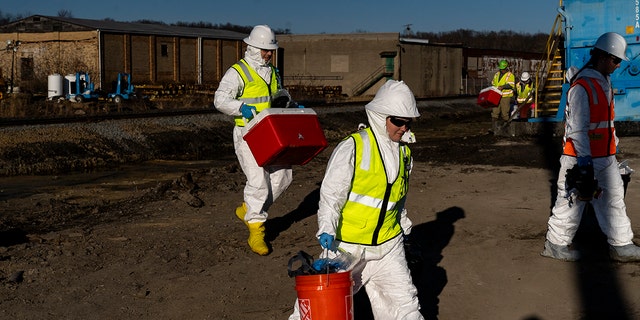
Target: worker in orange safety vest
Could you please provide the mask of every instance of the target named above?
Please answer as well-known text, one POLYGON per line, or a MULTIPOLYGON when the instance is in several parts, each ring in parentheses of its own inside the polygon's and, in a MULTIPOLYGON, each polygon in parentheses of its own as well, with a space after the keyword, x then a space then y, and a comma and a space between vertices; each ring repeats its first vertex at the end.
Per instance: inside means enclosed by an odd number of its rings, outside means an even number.
POLYGON ((625 53, 627 45, 626 41, 620 34, 608 32, 598 38, 591 52, 591 58, 584 67, 571 77, 571 86, 568 92, 565 113, 565 129, 563 153, 559 160, 561 165, 557 182, 557 197, 548 222, 548 228, 542 256, 565 261, 575 261, 581 258, 581 252, 571 247, 587 203, 591 203, 601 230, 606 235, 611 259, 622 262, 640 261, 640 248, 632 242, 634 237, 624 200, 624 184, 616 156, 618 140, 614 126, 614 97, 610 76, 620 65, 622 61, 629 61, 625 53))

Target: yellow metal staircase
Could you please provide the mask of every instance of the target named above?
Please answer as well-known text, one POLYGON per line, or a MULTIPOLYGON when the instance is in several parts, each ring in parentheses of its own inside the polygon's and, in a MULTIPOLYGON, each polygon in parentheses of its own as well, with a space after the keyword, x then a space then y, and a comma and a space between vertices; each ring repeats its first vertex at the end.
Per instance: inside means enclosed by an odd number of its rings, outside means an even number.
POLYGON ((564 39, 562 27, 562 16, 558 15, 555 20, 554 25, 550 33, 543 56, 536 70, 535 117, 555 116, 558 110, 559 105, 562 93, 562 85, 566 82, 565 78, 564 61, 564 39))

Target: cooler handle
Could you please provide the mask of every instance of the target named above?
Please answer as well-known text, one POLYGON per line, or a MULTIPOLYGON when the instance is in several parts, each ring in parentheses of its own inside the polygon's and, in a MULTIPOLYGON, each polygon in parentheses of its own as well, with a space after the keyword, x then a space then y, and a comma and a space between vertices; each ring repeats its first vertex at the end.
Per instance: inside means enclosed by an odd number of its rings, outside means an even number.
MULTIPOLYGON (((242 118, 245 125, 246 126, 250 120, 244 117, 242 118)), ((253 118, 251 119, 255 118, 255 117, 257 114, 255 110, 251 110, 253 115, 253 118)))

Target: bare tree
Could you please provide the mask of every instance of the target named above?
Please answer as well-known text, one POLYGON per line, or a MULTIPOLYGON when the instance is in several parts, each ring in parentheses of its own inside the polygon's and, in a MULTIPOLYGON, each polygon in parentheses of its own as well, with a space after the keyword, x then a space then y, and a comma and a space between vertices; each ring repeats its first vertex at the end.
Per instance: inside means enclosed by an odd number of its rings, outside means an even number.
POLYGON ((73 18, 73 15, 71 11, 70 10, 62 9, 57 12, 57 16, 60 17, 73 18))
POLYGON ((30 13, 20 14, 15 14, 5 13, 0 10, 0 25, 8 24, 9 23, 22 19, 27 16, 31 15, 30 13))
POLYGON ((434 43, 454 43, 473 48, 496 49, 531 52, 540 52, 544 49, 548 35, 541 33, 532 34, 526 33, 519 33, 507 30, 499 31, 477 31, 466 29, 461 29, 453 31, 435 33, 431 32, 417 32, 415 37, 429 40, 434 43))

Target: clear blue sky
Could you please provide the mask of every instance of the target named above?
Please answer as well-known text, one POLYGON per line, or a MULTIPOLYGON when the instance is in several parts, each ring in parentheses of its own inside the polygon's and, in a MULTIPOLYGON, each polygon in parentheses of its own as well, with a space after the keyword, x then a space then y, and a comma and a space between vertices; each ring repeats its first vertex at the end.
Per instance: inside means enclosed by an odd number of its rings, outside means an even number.
POLYGON ((109 18, 119 21, 132 21, 146 19, 168 23, 183 22, 209 22, 213 24, 224 24, 228 23, 245 26, 267 24, 276 29, 290 29, 293 34, 372 32, 402 32, 409 23, 413 32, 437 32, 467 29, 478 31, 494 31, 509 30, 528 33, 549 33, 557 14, 558 0, 531 0, 527 1, 487 0, 402 0, 393 1, 367 0, 239 0, 177 0, 89 1, 59 0, 5 0, 0 7, 0 11, 4 16, 8 14, 28 16, 34 14, 56 16, 60 10, 70 11, 73 17, 98 20, 109 18))

